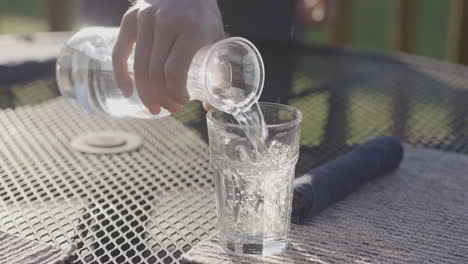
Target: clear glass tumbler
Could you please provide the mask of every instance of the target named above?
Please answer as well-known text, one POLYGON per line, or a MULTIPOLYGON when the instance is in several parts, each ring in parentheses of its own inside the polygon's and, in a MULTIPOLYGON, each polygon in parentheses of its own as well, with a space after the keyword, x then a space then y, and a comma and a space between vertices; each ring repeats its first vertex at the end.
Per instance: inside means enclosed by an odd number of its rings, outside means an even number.
POLYGON ((302 113, 298 110, 289 106, 271 103, 259 103, 263 114, 265 125, 239 125, 231 115, 217 110, 211 110, 207 115, 211 161, 215 174, 215 182, 219 235, 220 243, 228 250, 237 254, 251 254, 267 256, 284 250, 287 246, 287 236, 289 232, 293 190, 294 172, 299 153, 299 144, 302 113), (245 131, 260 130, 268 132, 264 141, 265 147, 261 153, 257 151, 247 138, 245 131))

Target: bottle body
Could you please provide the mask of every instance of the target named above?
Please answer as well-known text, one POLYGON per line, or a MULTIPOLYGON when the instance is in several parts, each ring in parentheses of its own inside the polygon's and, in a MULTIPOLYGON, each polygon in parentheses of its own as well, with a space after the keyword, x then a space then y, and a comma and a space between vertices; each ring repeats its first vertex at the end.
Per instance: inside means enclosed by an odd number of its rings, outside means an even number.
MULTIPOLYGON (((114 77, 111 54, 118 34, 118 28, 85 28, 74 35, 65 45, 57 60, 56 73, 57 80, 61 94, 74 106, 91 114, 109 115, 115 117, 124 117, 150 119, 162 118, 171 114, 165 108, 157 115, 150 113, 143 104, 135 88, 130 97, 125 97, 117 85, 114 77)), ((260 55, 253 45, 246 40, 238 38, 230 38, 200 49, 195 56, 189 69, 187 83, 187 90, 192 100, 198 100, 206 102, 223 111, 228 112, 235 108, 248 104, 257 100, 263 87, 263 65, 260 55)), ((133 53, 128 60, 129 73, 133 81, 133 53)))
MULTIPOLYGON (((116 39, 117 30, 109 31, 107 33, 98 37, 90 35, 84 36, 78 40, 74 41, 72 39, 66 43, 58 59, 56 75, 61 94, 71 103, 76 107, 91 114, 100 114, 109 115, 115 117, 127 117, 153 119, 167 116, 171 113, 163 109, 160 114, 156 115, 150 113, 143 104, 136 91, 129 97, 125 97, 117 85, 113 75, 111 57, 113 45, 116 39)), ((132 56, 129 61, 129 66, 132 64, 133 58, 132 56)), ((130 71, 134 67, 129 67, 130 71)))

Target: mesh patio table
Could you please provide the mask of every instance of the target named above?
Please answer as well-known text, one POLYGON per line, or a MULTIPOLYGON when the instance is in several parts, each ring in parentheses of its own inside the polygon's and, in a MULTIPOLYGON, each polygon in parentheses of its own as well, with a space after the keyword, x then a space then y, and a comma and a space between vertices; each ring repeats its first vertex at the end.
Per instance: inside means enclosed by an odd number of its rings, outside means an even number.
MULTIPOLYGON (((156 120, 130 120, 91 116, 77 112, 58 95, 53 75, 53 64, 59 45, 54 45, 49 54, 41 53, 41 45, 63 41, 63 36, 0 40, 0 44, 33 49, 26 59, 0 58, 0 158, 0 231, 60 247, 75 243, 78 249, 69 263, 179 263, 190 249, 216 232, 216 216, 204 112, 199 103, 193 101, 179 116, 156 120), (107 130, 133 132, 144 138, 142 146, 134 151, 110 155, 82 154, 70 148, 70 141, 84 133, 107 130)), ((370 138, 381 135, 399 135, 407 145, 409 157, 417 161, 419 156, 415 149, 425 147, 424 151, 437 150, 426 155, 434 160, 440 159, 447 170, 425 177, 426 172, 411 179, 394 177, 373 183, 376 189, 355 195, 323 212, 311 225, 293 228, 293 237, 306 236, 294 245, 302 257, 296 259, 290 254, 291 262, 397 262, 401 261, 461 263, 468 261, 467 185, 468 167, 463 167, 468 153, 468 68, 425 58, 397 54, 389 55, 339 48, 292 45, 277 46, 258 44, 266 65, 266 84, 262 100, 286 103, 302 110, 304 114, 300 158, 296 171, 298 175, 335 158, 370 138), (371 229, 355 230, 362 219, 343 214, 352 211, 359 212, 376 221, 371 229), (430 225, 425 231, 412 226, 418 219, 433 216, 439 230, 430 225), (384 201, 393 193, 400 196, 401 207, 391 206, 384 201), (428 210, 419 202, 431 198, 435 200, 433 210, 428 210), (460 169, 452 175, 448 169, 452 163, 460 169), (395 215, 398 222, 378 222, 395 215), (410 238, 417 238, 418 247, 411 247, 410 238), (424 193, 411 201, 411 192, 424 193), (443 196, 435 198, 430 195, 438 192, 443 196), (387 252, 393 252, 396 257, 390 258, 387 252), (427 245, 438 245, 438 251, 427 245), (344 240, 348 234, 352 243, 344 240), (327 248, 326 243, 333 244, 333 248, 327 248)), ((415 162, 418 166, 436 169, 428 164, 415 162)))

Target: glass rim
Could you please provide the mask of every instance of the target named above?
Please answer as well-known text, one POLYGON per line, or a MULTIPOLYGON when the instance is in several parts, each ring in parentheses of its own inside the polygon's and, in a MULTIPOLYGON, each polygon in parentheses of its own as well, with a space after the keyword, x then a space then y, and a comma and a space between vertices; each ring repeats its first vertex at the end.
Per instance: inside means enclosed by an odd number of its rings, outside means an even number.
POLYGON ((297 125, 301 123, 303 119, 303 115, 301 111, 294 107, 287 105, 277 103, 265 102, 259 102, 260 108, 264 106, 270 106, 285 109, 291 112, 296 114, 295 118, 286 122, 278 124, 266 124, 261 126, 255 125, 243 125, 231 123, 220 121, 214 118, 213 115, 216 112, 220 112, 224 114, 231 115, 233 114, 226 113, 220 110, 215 108, 208 111, 206 115, 207 120, 212 122, 217 125, 225 127, 241 128, 250 127, 256 127, 273 128, 293 126, 297 125))
MULTIPOLYGON (((206 72, 206 69, 213 56, 214 52, 221 47, 227 44, 231 43, 235 43, 242 46, 250 51, 252 56, 254 56, 257 60, 260 73, 258 87, 257 85, 257 90, 248 97, 241 101, 238 105, 247 104, 253 98, 259 99, 264 87, 265 75, 264 63, 262 57, 260 53, 254 44, 250 41, 244 38, 240 37, 227 37, 209 46, 208 54, 205 58, 202 64, 203 72, 206 72)), ((209 98, 212 103, 217 104, 215 99, 211 93, 207 93, 209 98)), ((205 90, 208 83, 206 73, 203 79, 202 78, 205 90)), ((219 104, 217 107, 221 107, 219 104)))

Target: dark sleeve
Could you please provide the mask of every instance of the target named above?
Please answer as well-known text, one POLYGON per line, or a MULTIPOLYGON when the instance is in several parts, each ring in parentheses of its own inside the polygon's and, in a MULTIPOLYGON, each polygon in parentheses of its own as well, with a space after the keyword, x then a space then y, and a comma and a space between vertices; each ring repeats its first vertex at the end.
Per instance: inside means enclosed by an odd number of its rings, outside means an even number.
POLYGON ((248 39, 262 41, 269 40, 288 41, 293 39, 297 30, 295 13, 297 0, 218 0, 221 11, 226 32, 233 36, 241 36, 248 39))
POLYGON ((122 17, 130 6, 129 0, 98 0, 100 1, 92 0, 82 0, 78 3, 80 4, 81 14, 83 21, 86 25, 99 26, 119 26, 121 21, 122 17))

